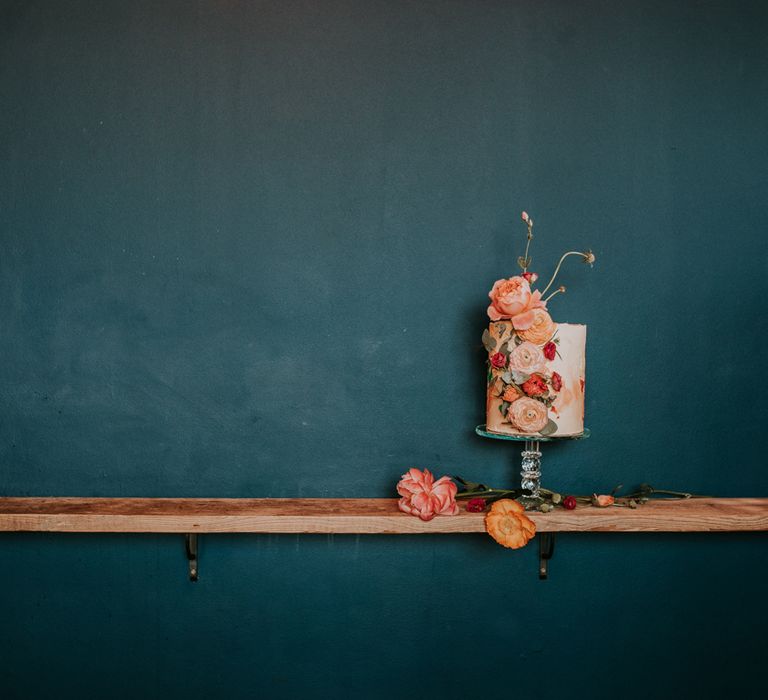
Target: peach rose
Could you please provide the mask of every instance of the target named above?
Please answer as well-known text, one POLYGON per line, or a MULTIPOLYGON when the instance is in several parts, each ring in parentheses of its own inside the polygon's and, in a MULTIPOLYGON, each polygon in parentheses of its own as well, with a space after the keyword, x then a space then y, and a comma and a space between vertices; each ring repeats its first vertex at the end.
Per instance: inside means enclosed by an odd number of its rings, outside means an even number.
POLYGON ((429 521, 436 515, 455 515, 460 511, 455 501, 457 487, 446 475, 435 481, 434 476, 426 469, 422 471, 412 467, 401 479, 397 486, 397 491, 402 497, 398 504, 399 509, 406 513, 414 515, 425 521, 429 521))
POLYGON ((509 319, 515 329, 524 330, 529 328, 533 322, 533 310, 537 308, 546 308, 546 302, 542 300, 540 291, 531 292, 529 281, 520 276, 496 281, 489 293, 491 303, 487 311, 489 318, 493 321, 509 319))
POLYGON ((547 374, 547 369, 544 354, 539 347, 530 342, 526 341, 515 347, 511 352, 509 358, 508 367, 511 371, 515 371, 530 375, 534 373, 538 373, 547 374))
POLYGON ((615 499, 613 495, 601 495, 593 494, 592 499, 592 505, 599 507, 608 507, 614 505, 615 499))
POLYGON ((556 329, 556 325, 546 310, 539 308, 532 310, 533 318, 531 326, 525 330, 521 330, 519 334, 523 339, 537 345, 545 345, 552 337, 555 333, 556 329))
POLYGON ((549 421, 547 407, 541 402, 531 398, 523 397, 512 403, 508 411, 508 416, 513 425, 523 432, 528 433, 534 433, 543 429, 549 421))
POLYGON ((522 392, 515 385, 510 384, 506 388, 501 398, 503 401, 511 403, 515 401, 523 396, 522 392))

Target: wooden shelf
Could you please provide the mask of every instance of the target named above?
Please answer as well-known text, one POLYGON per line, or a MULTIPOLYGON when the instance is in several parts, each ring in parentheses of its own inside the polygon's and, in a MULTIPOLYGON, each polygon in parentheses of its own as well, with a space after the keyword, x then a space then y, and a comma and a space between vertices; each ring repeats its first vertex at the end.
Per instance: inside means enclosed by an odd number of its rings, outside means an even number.
MULTIPOLYGON (((456 516, 439 516, 427 523, 397 510, 397 499, 196 499, 133 498, 11 498, 0 498, 0 531, 166 533, 321 533, 380 534, 469 533, 484 532, 484 514, 462 512, 456 516)), ((736 498, 731 499, 695 499, 684 501, 653 501, 634 509, 613 507, 602 509, 586 506, 569 512, 559 508, 548 514, 530 513, 540 532, 681 532, 768 531, 768 498, 736 498)))

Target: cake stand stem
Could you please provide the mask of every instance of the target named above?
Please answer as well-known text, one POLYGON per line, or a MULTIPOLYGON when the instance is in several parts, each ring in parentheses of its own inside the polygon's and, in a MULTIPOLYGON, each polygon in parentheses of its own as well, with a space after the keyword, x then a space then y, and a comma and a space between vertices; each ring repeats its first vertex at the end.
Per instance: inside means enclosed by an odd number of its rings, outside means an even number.
POLYGON ((542 501, 540 494, 541 470, 541 453, 538 440, 526 440, 524 449, 522 453, 521 487, 526 493, 519 498, 519 502, 528 510, 534 509, 538 507, 542 501))

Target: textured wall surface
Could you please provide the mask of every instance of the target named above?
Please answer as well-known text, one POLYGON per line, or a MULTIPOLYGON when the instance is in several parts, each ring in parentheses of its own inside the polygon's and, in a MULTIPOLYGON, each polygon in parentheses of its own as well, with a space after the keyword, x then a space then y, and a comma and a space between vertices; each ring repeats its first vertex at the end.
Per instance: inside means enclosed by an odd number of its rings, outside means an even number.
MULTIPOLYGON (((472 428, 484 419, 484 354, 480 341, 491 282, 514 273, 525 235, 518 213, 526 208, 536 220, 532 267, 546 278, 563 250, 592 247, 598 259, 594 270, 571 261, 560 278, 569 290, 550 304, 555 320, 588 323, 587 416, 591 440, 545 448, 545 483, 568 494, 643 483, 721 496, 768 495, 765 458, 768 261, 768 10, 760 2, 471 2, 23 1, 0 6, 0 495, 200 496, 389 496, 405 467, 418 466, 502 485, 515 480, 516 449, 476 438, 472 428)), ((717 697, 754 691, 764 656, 766 537, 735 535, 561 535, 548 582, 536 580, 536 546, 510 553, 484 537, 219 536, 203 538, 200 583, 187 583, 181 537, 0 535, 0 673, 3 697, 454 698, 503 693, 518 697, 717 697)))

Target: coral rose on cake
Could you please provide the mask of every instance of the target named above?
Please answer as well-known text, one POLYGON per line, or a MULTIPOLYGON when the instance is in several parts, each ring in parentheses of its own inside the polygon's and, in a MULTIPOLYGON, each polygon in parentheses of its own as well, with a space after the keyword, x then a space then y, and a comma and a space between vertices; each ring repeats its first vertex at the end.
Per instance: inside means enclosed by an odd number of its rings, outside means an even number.
POLYGON ((520 337, 537 345, 545 345, 554 335, 557 327, 546 310, 539 308, 532 310, 533 319, 530 327, 519 332, 520 337))
POLYGON ((508 365, 510 370, 530 375, 534 373, 546 373, 547 369, 544 355, 541 349, 537 346, 530 342, 526 341, 515 347, 510 354, 508 365))
POLYGON ((454 515, 458 513, 459 509, 455 499, 457 487, 448 476, 444 476, 436 480, 429 470, 425 469, 421 471, 412 467, 401 479, 397 486, 397 490, 401 497, 398 506, 401 511, 414 515, 425 521, 429 521, 436 515, 454 515))
POLYGON ((527 381, 523 383, 522 388, 526 395, 532 397, 541 396, 547 393, 548 389, 546 381, 541 375, 533 374, 527 381))
POLYGON ((530 327, 534 319, 533 310, 537 308, 546 309, 546 302, 542 300, 540 291, 531 292, 530 285, 526 279, 520 276, 516 276, 508 279, 497 280, 489 294, 491 303, 487 310, 489 318, 493 321, 509 319, 516 330, 524 330, 530 327))
POLYGON ((512 403, 508 411, 508 417, 514 426, 523 432, 528 433, 534 433, 543 429, 547 424, 549 419, 546 406, 540 401, 531 398, 523 397, 512 403))

